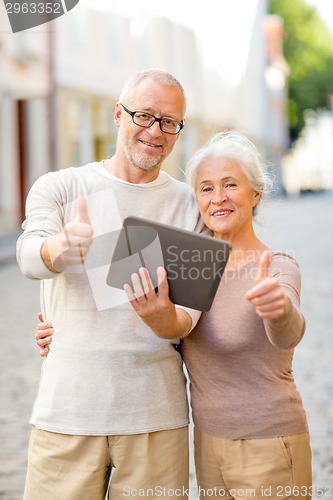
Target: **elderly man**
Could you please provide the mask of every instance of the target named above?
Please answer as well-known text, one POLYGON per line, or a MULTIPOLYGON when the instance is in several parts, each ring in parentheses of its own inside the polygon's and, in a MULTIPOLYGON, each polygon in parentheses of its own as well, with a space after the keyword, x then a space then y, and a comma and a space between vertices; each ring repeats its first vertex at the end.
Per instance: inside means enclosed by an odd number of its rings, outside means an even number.
MULTIPOLYGON (((178 80, 165 71, 150 69, 136 74, 126 82, 115 108, 114 123, 119 128, 115 155, 104 161, 48 173, 36 181, 27 198, 27 214, 17 246, 17 258, 22 271, 29 278, 41 280, 41 305, 44 319, 52 324, 56 335, 49 354, 44 361, 39 388, 31 417, 32 431, 30 440, 25 500, 104 500, 108 488, 112 499, 139 496, 188 498, 188 406, 181 358, 171 341, 156 337, 133 310, 123 291, 109 295, 103 275, 111 254, 112 234, 121 229, 123 219, 129 215, 137 215, 190 230, 198 228, 198 210, 190 188, 161 170, 163 160, 171 153, 183 127, 186 103, 184 91, 178 80)), ((194 319, 186 314, 173 317, 182 332, 191 330, 194 319)))

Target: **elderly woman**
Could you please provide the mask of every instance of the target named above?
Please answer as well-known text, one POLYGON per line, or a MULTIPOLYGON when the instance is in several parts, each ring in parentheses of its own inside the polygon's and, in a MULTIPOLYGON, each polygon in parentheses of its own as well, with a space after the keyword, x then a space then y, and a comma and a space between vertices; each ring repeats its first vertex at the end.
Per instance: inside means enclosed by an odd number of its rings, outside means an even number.
POLYGON ((202 219, 215 237, 226 240, 232 244, 232 252, 210 311, 198 315, 199 320, 189 335, 191 321, 185 310, 174 306, 169 299, 165 269, 158 268, 159 283, 164 279, 156 294, 146 270, 140 269, 139 274, 133 275, 131 284, 124 287, 135 310, 157 335, 167 338, 181 337, 181 351, 189 375, 192 411, 195 428, 195 461, 199 493, 202 499, 207 497, 242 498, 249 496, 256 498, 266 497, 283 499, 299 497, 311 498, 311 454, 307 421, 301 398, 294 381, 292 367, 294 349, 302 338, 305 330, 305 321, 300 311, 300 270, 294 258, 282 252, 271 252, 255 233, 253 226, 253 218, 269 184, 269 180, 259 153, 253 144, 240 132, 219 133, 189 161, 187 179, 194 189, 202 219))
POLYGON ((294 382, 292 367, 294 348, 302 339, 305 329, 305 322, 300 310, 300 272, 296 261, 288 255, 278 252, 270 252, 265 244, 257 238, 253 228, 253 219, 267 184, 267 176, 258 151, 248 139, 239 133, 231 132, 216 135, 206 147, 198 151, 190 161, 187 173, 189 182, 195 190, 201 215, 205 223, 213 232, 215 237, 231 242, 232 252, 211 310, 203 314, 194 331, 182 341, 182 353, 191 381, 191 398, 195 428, 195 450, 198 485, 205 490, 216 487, 222 496, 237 498, 244 495, 244 490, 249 490, 252 496, 278 498, 311 497, 311 455, 307 422, 301 399, 294 382))

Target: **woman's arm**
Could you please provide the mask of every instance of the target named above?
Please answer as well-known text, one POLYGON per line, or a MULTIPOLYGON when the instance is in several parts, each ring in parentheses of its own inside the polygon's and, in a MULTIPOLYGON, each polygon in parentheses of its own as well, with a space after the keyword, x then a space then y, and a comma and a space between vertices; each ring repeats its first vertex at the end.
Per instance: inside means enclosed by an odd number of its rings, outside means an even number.
POLYGON ((300 279, 299 269, 295 260, 285 255, 277 267, 276 263, 271 270, 271 253, 267 251, 262 254, 259 266, 258 273, 256 280, 257 284, 253 288, 247 292, 246 297, 255 307, 256 313, 264 320, 265 328, 268 337, 272 344, 279 348, 286 349, 293 348, 299 343, 303 336, 305 331, 305 320, 299 309, 300 279))
POLYGON ((35 336, 36 338, 37 344, 40 348, 40 356, 44 357, 48 355, 50 349, 50 345, 52 341, 53 329, 51 324, 44 322, 43 317, 41 311, 38 315, 39 323, 36 328, 36 332, 35 336))

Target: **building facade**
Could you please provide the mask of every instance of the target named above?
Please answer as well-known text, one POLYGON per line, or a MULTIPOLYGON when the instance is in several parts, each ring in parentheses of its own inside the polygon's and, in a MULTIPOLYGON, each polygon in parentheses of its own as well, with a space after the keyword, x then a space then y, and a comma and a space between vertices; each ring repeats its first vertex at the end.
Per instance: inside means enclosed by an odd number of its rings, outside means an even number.
POLYGON ((264 22, 267 17, 267 0, 235 0, 231 3, 227 0, 207 0, 204 13, 201 5, 194 4, 190 19, 183 20, 160 14, 143 10, 132 15, 116 9, 112 1, 108 10, 100 10, 92 3, 84 2, 68 13, 45 26, 15 34, 0 34, 0 235, 18 229, 24 217, 24 202, 28 189, 39 176, 51 170, 81 165, 96 160, 111 156, 114 150, 117 132, 113 122, 114 107, 123 84, 132 73, 148 67, 159 67, 171 72, 181 81, 186 91, 188 102, 185 127, 170 158, 165 162, 165 169, 176 178, 183 179, 183 171, 190 156, 215 132, 226 129, 240 129, 247 133, 268 160, 279 161, 287 142, 285 90, 279 92, 277 105, 267 79, 267 68, 272 64, 264 22))

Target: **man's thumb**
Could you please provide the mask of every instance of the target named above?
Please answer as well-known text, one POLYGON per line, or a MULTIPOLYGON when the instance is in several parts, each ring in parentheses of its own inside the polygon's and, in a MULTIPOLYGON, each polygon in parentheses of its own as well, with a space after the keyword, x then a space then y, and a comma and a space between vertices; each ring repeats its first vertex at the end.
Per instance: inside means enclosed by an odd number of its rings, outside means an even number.
POLYGON ((269 270, 271 263, 271 255, 270 251, 266 250, 261 256, 260 260, 257 274, 256 278, 256 282, 258 283, 262 281, 269 276, 269 270))
POLYGON ((91 223, 88 211, 88 205, 86 199, 82 196, 80 196, 77 201, 77 212, 79 220, 79 221, 84 223, 89 224, 91 223))

